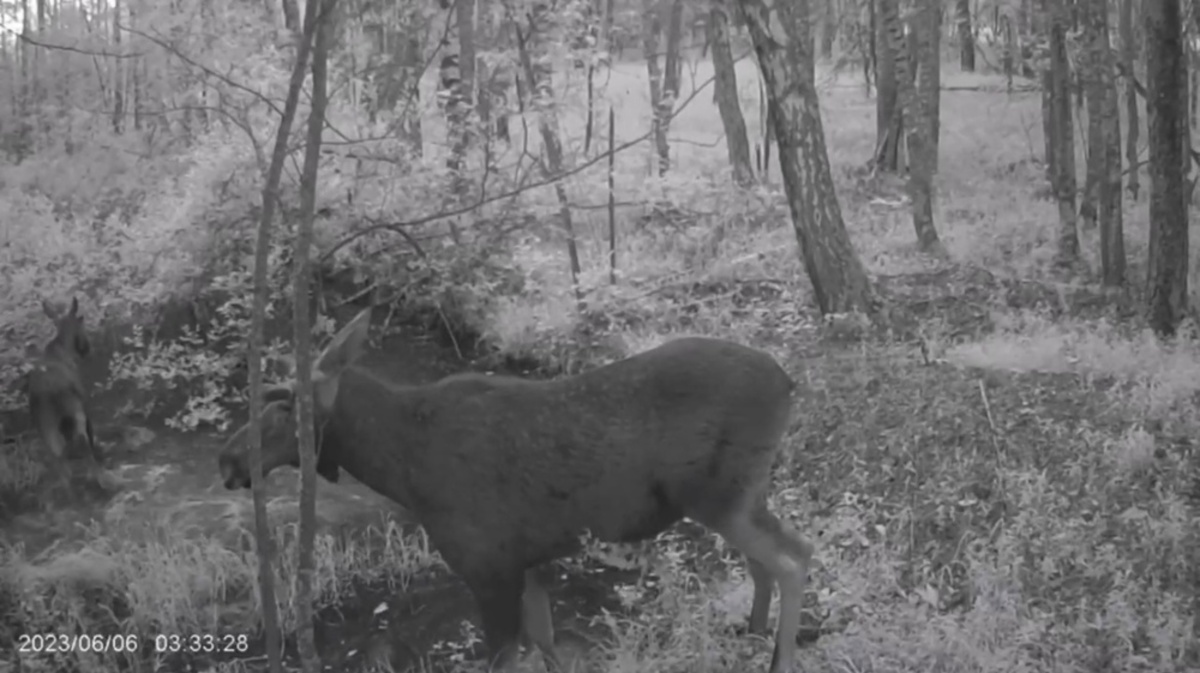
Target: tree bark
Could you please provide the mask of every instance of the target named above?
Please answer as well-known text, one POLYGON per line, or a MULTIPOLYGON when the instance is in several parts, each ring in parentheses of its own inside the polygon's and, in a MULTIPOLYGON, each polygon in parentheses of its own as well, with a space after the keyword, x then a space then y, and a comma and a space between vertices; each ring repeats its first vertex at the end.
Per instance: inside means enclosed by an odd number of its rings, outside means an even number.
POLYGON ((878 171, 898 172, 900 168, 900 144, 904 123, 898 87, 897 66, 899 58, 907 58, 907 54, 902 54, 894 48, 892 37, 888 27, 894 22, 898 23, 899 17, 894 15, 895 6, 888 0, 867 0, 873 3, 875 10, 875 40, 878 57, 876 61, 876 91, 877 136, 875 162, 878 171))
POLYGON ((747 129, 740 106, 734 62, 729 37, 728 14, 723 0, 713 0, 707 27, 709 34, 708 40, 711 46, 715 80, 714 85, 714 95, 723 124, 728 154, 735 182, 740 187, 749 187, 753 182, 753 178, 747 129))
POLYGON ((296 0, 281 0, 285 24, 285 28, 293 34, 298 34, 301 28, 301 24, 297 2, 296 0))
POLYGON ((832 180, 812 67, 813 58, 809 43, 808 0, 738 0, 740 13, 749 30, 767 92, 771 120, 776 130, 780 166, 800 249, 819 309, 824 314, 853 311, 876 312, 876 303, 870 283, 846 230, 832 180))
POLYGON ((940 83, 942 16, 940 0, 931 0, 927 12, 926 34, 928 41, 920 61, 920 68, 917 83, 920 96, 926 106, 926 122, 929 127, 927 131, 930 144, 931 179, 938 172, 940 148, 940 83))
POLYGON ((975 72, 975 64, 976 50, 970 11, 970 0, 956 0, 957 28, 960 56, 960 67, 965 72, 975 72))
POLYGON ((1080 223, 1084 228, 1091 229, 1097 225, 1099 191, 1101 186, 1107 179, 1107 148, 1103 146, 1104 126, 1103 112, 1106 94, 1102 69, 1107 63, 1109 48, 1106 26, 1107 6, 1098 4, 1095 0, 1087 0, 1081 4, 1083 31, 1084 57, 1081 61, 1080 76, 1087 113, 1086 176, 1082 199, 1079 209, 1080 223))
POLYGON ((669 144, 667 134, 666 121, 662 115, 664 105, 664 77, 658 58, 659 34, 661 30, 658 0, 643 0, 643 49, 647 63, 650 99, 653 117, 653 135, 659 163, 658 171, 661 176, 669 169, 669 144))
POLYGON ((671 5, 668 17, 664 71, 664 101, 668 100, 672 102, 672 109, 667 111, 668 117, 673 110, 673 103, 679 97, 682 75, 682 32, 683 0, 671 0, 671 5))
POLYGON ((1076 220, 1075 197, 1077 187, 1070 88, 1070 75, 1066 49, 1066 28, 1069 17, 1063 0, 1046 0, 1049 25, 1049 59, 1050 143, 1052 147, 1052 184, 1058 205, 1060 226, 1058 239, 1057 262, 1061 267, 1072 267, 1077 263, 1079 247, 1076 220))
POLYGON ((1150 236, 1148 274, 1148 321, 1159 335, 1173 335, 1185 314, 1187 302, 1189 235, 1188 229, 1186 184, 1190 158, 1184 150, 1188 140, 1187 67, 1182 28, 1182 14, 1179 0, 1145 0, 1143 7, 1146 65, 1150 192, 1150 236))
POLYGON ((558 128, 557 107, 551 84, 551 63, 549 42, 556 29, 555 20, 556 14, 548 10, 545 4, 538 2, 526 16, 527 20, 524 30, 517 24, 518 56, 526 79, 529 83, 530 101, 528 108, 536 113, 538 126, 547 160, 542 164, 544 176, 555 178, 554 189, 560 208, 560 216, 567 243, 567 249, 573 288, 580 313, 585 309, 584 300, 579 281, 581 268, 572 216, 565 186, 560 177, 564 168, 564 156, 558 128))
POLYGON ((1090 15, 1099 36, 1097 42, 1101 48, 1096 52, 1099 58, 1098 85, 1103 95, 1098 109, 1101 118, 1098 153, 1103 156, 1099 209, 1102 278, 1104 285, 1116 287, 1125 283, 1126 257, 1124 242, 1121 178, 1121 146, 1119 102, 1115 79, 1115 65, 1110 45, 1107 5, 1099 3, 1090 15))
MULTIPOLYGON (((253 276, 254 292, 252 301, 250 331, 248 340, 247 361, 249 384, 249 450, 255 523, 255 537, 259 560, 258 575, 262 606, 268 665, 271 673, 282 673, 281 636, 275 590, 273 563, 275 552, 266 506, 267 493, 263 472, 262 447, 263 376, 261 356, 264 349, 264 329, 268 292, 268 273, 271 226, 279 199, 279 186, 288 150, 287 140, 295 118, 307 68, 314 27, 312 22, 306 21, 297 47, 296 58, 262 194, 262 205, 256 238, 253 276)), ((311 15, 316 15, 317 0, 306 0, 311 15)))
MULTIPOLYGON (((909 160, 907 188, 911 203, 913 223, 919 247, 927 253, 945 254, 933 222, 933 194, 934 148, 931 133, 933 126, 929 94, 936 95, 936 81, 937 71, 929 66, 929 60, 938 56, 930 53, 935 25, 936 0, 922 0, 918 6, 918 15, 914 17, 911 26, 915 54, 914 65, 920 64, 921 82, 914 82, 911 76, 907 49, 897 49, 896 76, 906 120, 905 135, 909 160)), ((883 0, 891 6, 885 14, 893 46, 903 39, 898 0, 883 0)))
POLYGON ((295 601, 298 622, 297 647, 304 673, 320 673, 323 666, 316 650, 314 627, 314 604, 317 462, 311 369, 312 365, 312 350, 310 307, 311 249, 321 143, 327 105, 327 65, 337 0, 323 0, 318 14, 310 7, 305 19, 316 23, 311 71, 312 75, 311 105, 308 122, 304 159, 300 179, 300 210, 293 255, 293 339, 297 382, 296 408, 301 475, 300 520, 297 548, 297 587, 295 601))
MULTIPOLYGON (((455 0, 455 11, 457 52, 454 56, 454 67, 447 67, 449 93, 446 110, 447 114, 447 133, 451 147, 446 166, 451 174, 453 204, 459 206, 466 202, 470 188, 469 182, 463 174, 467 152, 474 140, 470 122, 474 104, 476 51, 474 41, 475 0, 455 0)), ((456 229, 452 229, 456 243, 458 239, 456 229)))
POLYGON ((838 14, 837 0, 823 0, 822 6, 820 54, 823 59, 831 59, 833 54, 833 47, 836 41, 838 22, 838 14))
POLYGON ((1140 130, 1136 85, 1134 80, 1136 47, 1133 14, 1133 0, 1120 0, 1120 25, 1121 59, 1125 73, 1124 84, 1127 129, 1125 153, 1128 167, 1128 188, 1132 199, 1136 202, 1140 189, 1140 164, 1138 150, 1140 130))

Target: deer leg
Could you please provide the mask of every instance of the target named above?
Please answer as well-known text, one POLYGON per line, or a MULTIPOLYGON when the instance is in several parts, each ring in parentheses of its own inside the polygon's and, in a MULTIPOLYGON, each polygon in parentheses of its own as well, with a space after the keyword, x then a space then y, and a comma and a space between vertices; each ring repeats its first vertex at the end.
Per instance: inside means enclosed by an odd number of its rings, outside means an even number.
POLYGON ((85 429, 86 439, 92 456, 96 463, 101 463, 104 457, 102 452, 96 443, 94 430, 90 415, 85 413, 85 429))
POLYGON ((522 598, 522 642, 528 648, 533 644, 541 651, 547 670, 553 673, 565 670, 556 652, 554 645, 554 631, 549 596, 545 588, 536 576, 533 569, 527 569, 525 573, 525 586, 522 598))
POLYGON ((57 460, 61 461, 65 454, 67 443, 60 429, 59 420, 52 410, 43 403, 36 402, 32 405, 32 411, 39 435, 46 447, 57 460))
POLYGON ((775 582, 774 576, 764 564, 751 557, 747 557, 747 565, 749 573, 754 585, 754 596, 749 621, 749 632, 753 634, 765 634, 767 630, 767 625, 771 600, 775 582))
POLYGON ((522 596, 524 589, 524 571, 499 571, 492 569, 481 575, 463 576, 476 599, 482 618, 484 634, 489 656, 488 670, 492 673, 510 673, 515 670, 518 659, 522 627, 522 596))
MULTIPOLYGON (((799 630, 799 621, 813 547, 789 526, 785 524, 767 510, 765 503, 761 501, 748 509, 736 511, 710 526, 744 554, 758 563, 772 575, 780 588, 781 602, 774 649, 769 673, 789 673, 792 669, 796 647, 796 636, 799 630)), ((756 585, 756 595, 761 591, 756 585)))
POLYGON ((90 420, 80 400, 76 398, 71 400, 70 422, 70 430, 67 434, 72 447, 76 447, 80 444, 84 444, 83 458, 85 462, 86 476, 88 480, 100 484, 100 463, 96 453, 96 447, 93 441, 93 434, 90 420))

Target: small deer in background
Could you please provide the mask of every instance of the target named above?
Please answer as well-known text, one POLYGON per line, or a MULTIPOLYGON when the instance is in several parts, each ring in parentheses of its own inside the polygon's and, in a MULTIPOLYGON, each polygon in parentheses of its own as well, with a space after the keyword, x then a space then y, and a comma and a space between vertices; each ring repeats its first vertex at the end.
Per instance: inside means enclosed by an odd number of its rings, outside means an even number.
POLYGON ((90 477, 97 477, 101 458, 95 441, 88 396, 82 376, 82 363, 92 349, 85 330, 83 317, 79 315, 77 298, 73 297, 69 312, 62 313, 43 299, 42 305, 44 313, 54 322, 56 330, 54 337, 49 341, 27 376, 26 383, 30 411, 36 430, 60 467, 64 465, 68 450, 80 444, 85 444, 90 477))
MULTIPOLYGON (((770 673, 790 672, 813 546, 766 508, 771 471, 790 421, 795 383, 769 354, 725 340, 686 337, 577 376, 548 381, 471 374, 451 376, 431 385, 407 386, 383 378, 356 363, 366 344, 371 310, 366 309, 342 328, 316 360, 312 370, 318 447, 317 473, 333 483, 343 468, 370 488, 413 511, 449 567, 462 577, 477 601, 493 670, 509 673, 516 668, 520 644, 538 646, 550 670, 563 669, 555 651, 549 597, 532 572, 536 567, 579 551, 579 535, 587 530, 600 540, 630 542, 650 539, 685 517, 707 526, 745 554, 755 591, 749 622, 751 632, 765 633, 773 590, 779 588, 781 603, 770 673)), ((283 465, 299 466, 294 390, 288 387, 266 391, 262 416, 263 474, 283 465)), ((250 488, 252 479, 247 450, 248 425, 239 429, 220 453, 218 464, 226 488, 250 488)))

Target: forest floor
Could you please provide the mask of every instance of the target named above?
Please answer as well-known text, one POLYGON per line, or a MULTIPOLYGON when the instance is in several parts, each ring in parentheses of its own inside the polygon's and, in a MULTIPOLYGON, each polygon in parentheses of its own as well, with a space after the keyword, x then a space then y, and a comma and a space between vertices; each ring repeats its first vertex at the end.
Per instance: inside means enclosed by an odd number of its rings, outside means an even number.
MULTIPOLYGON (((1050 272, 1055 209, 1036 195, 1045 180, 1033 157, 1040 128, 1036 95, 1004 92, 1000 78, 974 78, 960 91, 950 76, 944 95, 938 223, 954 264, 926 259, 914 251, 907 211, 885 184, 854 172, 873 146, 873 104, 858 85, 827 83, 822 91, 827 137, 849 228, 890 306, 911 319, 893 336, 856 333, 816 317, 786 219, 742 239, 720 241, 725 260, 753 253, 755 268, 727 265, 705 292, 701 316, 681 325, 646 325, 625 340, 640 347, 681 330, 729 337, 771 350, 801 387, 770 504, 818 546, 798 667, 810 672, 859 673, 1046 671, 1200 671, 1194 626, 1196 453, 1200 361, 1190 343, 1161 344, 1137 326, 1136 294, 1107 294, 1086 279, 1065 283, 1050 272), (748 276, 772 278, 776 291, 749 298, 721 282, 748 276)), ((27 508, 0 523, 0 635, 28 651, 15 653, 18 671, 255 671, 263 669, 249 493, 225 491, 217 482, 215 458, 223 436, 175 433, 102 422, 124 488, 112 500, 27 508), (137 654, 48 653, 26 635, 138 634, 137 654)), ((743 633, 752 593, 739 560, 711 536, 685 524, 663 535, 644 555, 609 548, 554 565, 552 592, 561 647, 584 670, 612 673, 727 673, 766 670, 771 645, 743 633)), ((480 670, 480 634, 469 596, 395 506, 348 479, 319 487, 318 638, 326 670, 480 670)), ((271 478, 271 517, 281 548, 278 586, 286 630, 294 626, 295 471, 284 469, 271 478)), ((426 381, 473 366, 412 335, 389 345, 369 363, 407 381, 426 381)), ((18 441, 2 448, 4 485, 38 494, 35 446, 18 441)), ((1132 278, 1138 278, 1146 232, 1144 198, 1127 206, 1132 278)), ((1094 236, 1084 232, 1085 258, 1094 259, 1094 236)), ((690 133, 713 121, 679 122, 690 133)))

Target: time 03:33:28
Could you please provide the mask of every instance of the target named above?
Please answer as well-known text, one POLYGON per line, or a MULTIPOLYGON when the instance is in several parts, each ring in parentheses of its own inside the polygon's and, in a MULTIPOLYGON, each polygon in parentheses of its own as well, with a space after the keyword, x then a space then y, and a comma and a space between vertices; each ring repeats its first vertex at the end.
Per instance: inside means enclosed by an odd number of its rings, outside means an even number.
POLYGON ((239 654, 246 653, 249 648, 249 640, 247 635, 243 634, 238 635, 196 634, 189 635, 159 634, 154 637, 154 650, 161 653, 174 653, 239 654))

